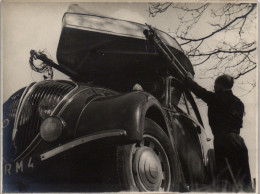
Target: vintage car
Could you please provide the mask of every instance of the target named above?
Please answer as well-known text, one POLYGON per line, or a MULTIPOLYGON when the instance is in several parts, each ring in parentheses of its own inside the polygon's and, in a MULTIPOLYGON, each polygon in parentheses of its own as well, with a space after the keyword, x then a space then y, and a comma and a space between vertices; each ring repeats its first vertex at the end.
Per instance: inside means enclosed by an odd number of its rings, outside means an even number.
MULTIPOLYGON (((211 140, 205 131, 199 111, 192 95, 178 75, 170 68, 168 62, 153 44, 147 40, 143 32, 148 26, 132 22, 88 14, 76 5, 72 5, 63 17, 63 26, 57 51, 57 58, 59 65, 49 59, 43 54, 31 51, 31 60, 40 59, 46 64, 59 70, 69 76, 72 80, 47 80, 31 84, 13 94, 3 105, 3 191, 7 192, 28 191, 40 192, 121 191, 190 191, 207 187, 215 180, 215 166, 214 151, 211 140)), ((175 39, 160 30, 155 29, 156 32, 185 69, 193 73, 192 65, 175 39)))

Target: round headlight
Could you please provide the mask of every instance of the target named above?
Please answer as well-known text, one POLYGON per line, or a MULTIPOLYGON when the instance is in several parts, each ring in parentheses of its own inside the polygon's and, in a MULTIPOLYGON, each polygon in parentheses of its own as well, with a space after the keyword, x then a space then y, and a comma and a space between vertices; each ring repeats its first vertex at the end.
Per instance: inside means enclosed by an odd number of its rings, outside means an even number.
POLYGON ((40 102, 38 106, 38 110, 39 114, 42 119, 46 119, 47 117, 51 115, 52 112, 55 108, 59 102, 59 97, 55 95, 51 95, 47 98, 43 98, 40 102))
POLYGON ((45 119, 41 125, 40 130, 40 134, 43 140, 48 141, 46 142, 51 142, 56 140, 61 136, 63 129, 63 123, 60 118, 54 117, 50 117, 46 119, 45 119))

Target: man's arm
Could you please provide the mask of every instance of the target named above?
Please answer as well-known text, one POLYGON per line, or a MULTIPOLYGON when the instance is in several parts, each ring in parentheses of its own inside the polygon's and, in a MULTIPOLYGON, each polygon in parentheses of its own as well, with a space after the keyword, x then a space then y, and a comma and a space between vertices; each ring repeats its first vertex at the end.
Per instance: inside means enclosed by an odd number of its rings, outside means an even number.
POLYGON ((186 78, 185 82, 187 87, 199 98, 200 98, 208 104, 214 102, 215 100, 215 94, 212 92, 208 91, 204 88, 202 87, 194 81, 193 82, 193 77, 192 75, 188 73, 186 77, 186 78))

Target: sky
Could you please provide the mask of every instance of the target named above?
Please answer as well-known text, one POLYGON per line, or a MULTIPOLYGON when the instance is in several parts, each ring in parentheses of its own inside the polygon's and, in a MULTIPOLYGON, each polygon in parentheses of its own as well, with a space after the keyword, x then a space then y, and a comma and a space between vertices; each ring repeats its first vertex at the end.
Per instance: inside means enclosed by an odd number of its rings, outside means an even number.
MULTIPOLYGON (((62 17, 71 3, 6 3, 2 4, 3 34, 3 55, 2 59, 3 65, 3 100, 6 101, 10 95, 22 87, 26 86, 33 81, 41 81, 41 76, 31 70, 29 65, 30 49, 41 50, 46 49, 54 61, 56 61, 56 52, 62 25, 62 17)), ((178 20, 178 12, 168 11, 155 17, 149 17, 148 11, 148 3, 78 3, 90 13, 94 13, 110 17, 143 23, 147 23, 167 32, 174 29, 178 20)), ((242 95, 245 93, 238 84, 235 84, 233 91, 235 95, 239 96, 244 103, 246 114, 244 118, 244 126, 240 134, 244 138, 249 151, 250 164, 252 177, 255 177, 256 167, 256 145, 257 131, 256 127, 257 109, 256 101, 257 93, 256 89, 252 90, 248 95, 242 95)), ((207 117, 207 106, 202 103, 199 107, 206 130, 210 133, 207 117)), ((213 90, 213 80, 209 81, 199 79, 195 78, 201 85, 209 90, 213 90)), ((54 79, 66 79, 66 76, 54 70, 54 79)), ((249 78, 256 77, 256 70, 247 75, 249 78)), ((204 29, 201 25, 202 30, 197 33, 206 33, 208 29, 204 29)))

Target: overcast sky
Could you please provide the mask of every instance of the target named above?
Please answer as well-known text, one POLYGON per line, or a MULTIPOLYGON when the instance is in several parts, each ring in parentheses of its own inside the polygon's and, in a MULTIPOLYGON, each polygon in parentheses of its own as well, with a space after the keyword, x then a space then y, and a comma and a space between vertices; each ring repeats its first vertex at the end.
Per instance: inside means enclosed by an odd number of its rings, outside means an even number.
MULTIPOLYGON (((62 25, 61 21, 63 15, 69 7, 70 3, 5 3, 2 10, 3 14, 3 101, 7 100, 11 94, 20 88, 25 86, 34 81, 38 81, 42 78, 38 74, 31 71, 28 63, 31 49, 40 50, 47 49, 55 62, 56 60, 56 52, 62 25)), ((142 23, 146 22, 166 32, 170 29, 174 29, 178 20, 177 16, 179 12, 168 11, 153 18, 148 16, 148 3, 80 3, 79 5, 90 12, 111 17, 133 21, 142 23)), ((256 140, 257 136, 256 127, 257 110, 256 99, 256 88, 250 94, 241 97, 246 109, 246 114, 244 118, 244 127, 240 135, 244 138, 249 150, 250 162, 252 177, 255 177, 256 167, 256 140)), ((205 104, 199 107, 205 124, 207 129, 209 129, 207 118, 207 107, 205 104)), ((200 84, 210 90, 213 90, 213 81, 197 80, 200 84)), ((245 93, 237 83, 234 87, 234 94, 240 96, 245 93)), ((54 79, 66 79, 61 73, 55 71, 54 79)), ((256 77, 256 70, 245 76, 252 77, 256 77)), ((197 33, 205 33, 206 28, 202 30, 197 33)))

